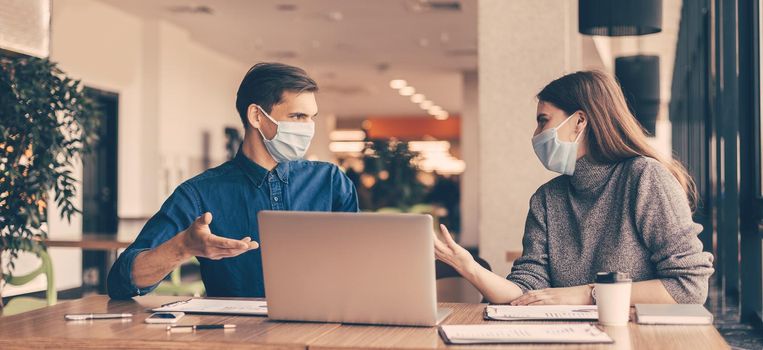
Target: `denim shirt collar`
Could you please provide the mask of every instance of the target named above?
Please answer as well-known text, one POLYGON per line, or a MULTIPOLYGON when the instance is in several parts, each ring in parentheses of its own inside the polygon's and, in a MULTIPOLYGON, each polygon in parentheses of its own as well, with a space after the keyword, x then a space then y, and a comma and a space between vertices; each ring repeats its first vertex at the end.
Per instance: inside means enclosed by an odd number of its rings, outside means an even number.
MULTIPOLYGON (((240 147, 237 153, 233 160, 233 162, 239 166, 244 172, 247 177, 259 188, 265 181, 269 172, 269 171, 256 163, 250 159, 242 152, 240 147)), ((288 184, 289 164, 287 161, 286 163, 278 163, 276 167, 273 170, 281 181, 288 184)))
POLYGON ((274 170, 277 175, 282 182, 287 183, 288 183, 289 165, 290 162, 285 162, 283 163, 278 163, 274 170))

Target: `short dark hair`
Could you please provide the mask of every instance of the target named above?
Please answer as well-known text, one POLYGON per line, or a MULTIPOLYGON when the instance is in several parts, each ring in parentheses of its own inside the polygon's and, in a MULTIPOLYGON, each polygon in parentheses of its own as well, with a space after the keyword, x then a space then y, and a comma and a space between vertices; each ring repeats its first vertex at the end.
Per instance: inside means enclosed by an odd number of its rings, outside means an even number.
POLYGON ((300 93, 305 91, 314 92, 318 90, 317 83, 301 68, 279 63, 262 62, 254 65, 246 74, 241 83, 237 93, 236 104, 236 108, 246 129, 248 125, 247 111, 251 104, 257 104, 268 113, 271 113, 273 105, 280 103, 284 91, 300 93))

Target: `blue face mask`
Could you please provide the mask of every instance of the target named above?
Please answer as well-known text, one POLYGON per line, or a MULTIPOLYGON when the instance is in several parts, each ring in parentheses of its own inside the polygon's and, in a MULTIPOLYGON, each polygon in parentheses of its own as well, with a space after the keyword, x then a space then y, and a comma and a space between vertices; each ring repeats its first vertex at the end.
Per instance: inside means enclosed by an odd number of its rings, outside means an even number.
POLYGON ((541 162, 548 170, 567 175, 573 175, 577 158, 578 146, 578 142, 583 132, 579 134, 574 142, 562 141, 558 139, 558 129, 568 121, 575 114, 573 114, 556 127, 545 130, 532 138, 532 142, 535 153, 541 162))

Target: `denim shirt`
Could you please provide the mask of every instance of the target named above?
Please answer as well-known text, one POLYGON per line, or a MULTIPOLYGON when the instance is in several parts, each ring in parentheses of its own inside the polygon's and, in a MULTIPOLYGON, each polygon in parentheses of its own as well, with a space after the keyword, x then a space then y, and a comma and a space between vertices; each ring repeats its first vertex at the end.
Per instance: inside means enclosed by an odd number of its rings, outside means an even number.
MULTIPOLYGON (((213 218, 210 227, 213 234, 237 240, 248 236, 259 243, 257 213, 261 210, 325 211, 358 212, 358 202, 355 187, 346 175, 335 165, 329 163, 301 160, 278 164, 273 170, 268 171, 255 163, 239 151, 234 159, 207 171, 181 184, 143 228, 134 242, 121 255, 112 267, 108 277, 108 292, 111 298, 124 299, 151 292, 157 285, 139 289, 132 280, 132 268, 135 257, 141 252, 159 246, 190 226, 195 219, 205 212, 212 212, 213 218)), ((208 296, 219 297, 265 297, 261 252, 257 248, 235 257, 213 260, 199 257, 201 274, 208 296)))

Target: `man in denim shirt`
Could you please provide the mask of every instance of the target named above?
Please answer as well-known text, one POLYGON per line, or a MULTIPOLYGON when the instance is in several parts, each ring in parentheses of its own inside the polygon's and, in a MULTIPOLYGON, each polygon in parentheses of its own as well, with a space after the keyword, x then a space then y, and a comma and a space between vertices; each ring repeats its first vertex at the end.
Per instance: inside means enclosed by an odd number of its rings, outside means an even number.
POLYGON ((238 90, 236 107, 245 126, 245 138, 235 159, 207 171, 181 184, 143 228, 137 238, 115 262, 108 276, 108 291, 111 298, 123 299, 148 293, 169 273, 194 255, 200 260, 202 277, 208 296, 247 297, 264 297, 264 289, 261 254, 257 247, 259 238, 257 214, 260 210, 334 211, 358 212, 357 196, 354 185, 337 166, 327 163, 302 160, 314 133, 314 120, 318 113, 314 94, 318 85, 302 69, 277 63, 259 63, 248 71, 238 90))

